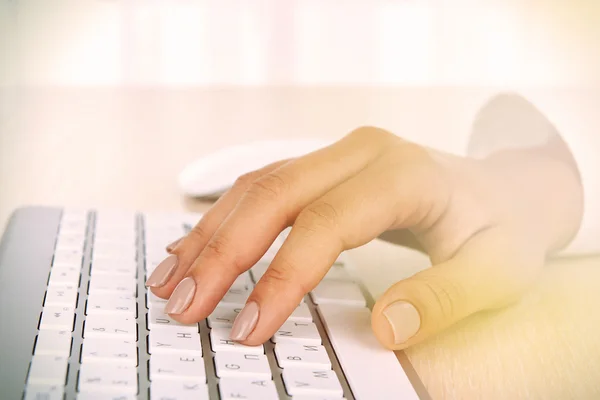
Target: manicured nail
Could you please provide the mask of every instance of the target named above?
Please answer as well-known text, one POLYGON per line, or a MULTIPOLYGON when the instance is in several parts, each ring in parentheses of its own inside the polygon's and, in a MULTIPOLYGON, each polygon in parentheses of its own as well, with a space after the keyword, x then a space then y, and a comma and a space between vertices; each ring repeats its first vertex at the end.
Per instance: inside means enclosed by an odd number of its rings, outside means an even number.
POLYGON ((173 274, 178 264, 178 260, 176 255, 170 255, 157 266, 145 283, 146 287, 155 287, 155 288, 164 286, 173 274))
POLYGON ((236 318, 233 324, 230 336, 231 339, 237 341, 241 341, 245 340, 254 329, 257 323, 259 316, 259 305, 255 302, 248 302, 236 318))
POLYGON ((394 338, 395 344, 401 344, 405 342, 415 335, 419 331, 421 319, 417 309, 410 303, 402 301, 398 301, 391 304, 386 307, 383 312, 391 327, 394 334, 394 338))
POLYGON ((177 245, 181 242, 184 237, 180 237, 180 238, 174 241, 166 246, 166 251, 170 253, 174 250, 177 245))
POLYGON ((180 282, 175 289, 172 294, 165 307, 164 312, 168 314, 180 314, 186 310, 190 304, 194 296, 196 287, 194 279, 191 277, 187 277, 180 282))

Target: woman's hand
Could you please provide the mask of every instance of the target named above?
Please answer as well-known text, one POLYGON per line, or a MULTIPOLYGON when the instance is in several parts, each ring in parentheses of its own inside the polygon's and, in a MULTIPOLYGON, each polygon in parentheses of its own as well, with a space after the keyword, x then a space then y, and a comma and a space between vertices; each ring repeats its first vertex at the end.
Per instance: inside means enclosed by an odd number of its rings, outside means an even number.
POLYGON ((432 267, 394 285, 377 301, 372 314, 372 327, 381 343, 391 349, 405 348, 430 336, 477 311, 502 306, 518 298, 540 271, 547 253, 566 244, 577 229, 580 217, 581 192, 576 173, 561 160, 535 152, 517 151, 496 154, 485 160, 461 158, 434 151, 409 142, 380 129, 367 127, 358 129, 333 145, 296 159, 282 161, 240 177, 233 187, 207 212, 193 230, 177 244, 169 258, 155 270, 147 283, 158 297, 170 298, 165 311, 182 323, 198 322, 210 314, 238 275, 252 267, 259 260, 282 230, 292 225, 291 232, 264 275, 256 285, 232 330, 232 339, 254 346, 268 340, 298 305, 304 295, 316 286, 342 251, 363 245, 388 230, 403 229, 410 231, 432 260, 432 267))

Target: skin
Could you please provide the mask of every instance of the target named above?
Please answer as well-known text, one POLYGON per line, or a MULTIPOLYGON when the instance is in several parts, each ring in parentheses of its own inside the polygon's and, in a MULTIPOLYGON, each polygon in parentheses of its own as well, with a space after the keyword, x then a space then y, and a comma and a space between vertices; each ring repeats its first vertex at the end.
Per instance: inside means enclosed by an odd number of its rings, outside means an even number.
POLYGON ((379 128, 362 127, 330 146, 296 159, 281 161, 240 177, 232 188, 217 201, 191 232, 170 251, 178 257, 178 267, 165 285, 151 290, 159 297, 168 298, 182 278, 192 277, 197 285, 193 299, 186 311, 171 316, 182 323, 197 322, 207 317, 239 274, 249 269, 259 260, 282 230, 292 225, 291 232, 264 276, 257 284, 248 301, 257 302, 261 311, 255 328, 242 343, 255 346, 268 340, 292 312, 305 294, 316 286, 342 251, 360 246, 388 231, 396 231, 401 243, 420 248, 428 254, 433 266, 392 286, 377 300, 372 313, 372 329, 382 345, 390 349, 402 349, 419 342, 478 311, 505 306, 517 300, 539 274, 548 255, 566 245, 577 231, 582 215, 582 190, 577 170, 566 146, 558 139, 551 139, 541 147, 500 151, 482 160, 454 156, 417 145, 379 128), (420 327, 416 334, 402 343, 395 342, 393 330, 383 312, 387 306, 400 300, 408 302, 416 308, 420 317, 420 327))

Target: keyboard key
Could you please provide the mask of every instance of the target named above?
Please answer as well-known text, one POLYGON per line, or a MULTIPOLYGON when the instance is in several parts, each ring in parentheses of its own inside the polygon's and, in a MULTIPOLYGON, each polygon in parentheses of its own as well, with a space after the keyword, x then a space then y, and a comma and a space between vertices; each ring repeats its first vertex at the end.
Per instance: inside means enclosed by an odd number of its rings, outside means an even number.
POLYGON ((208 316, 207 321, 210 328, 231 328, 235 319, 241 310, 241 307, 229 306, 217 306, 211 315, 208 316))
POLYGON ((127 277, 120 275, 113 274, 111 275, 107 274, 105 275, 97 275, 91 278, 89 286, 89 294, 101 293, 106 294, 127 294, 135 296, 136 294, 137 283, 135 278, 131 277, 127 277))
POLYGON ((84 338, 107 338, 122 339, 130 341, 137 341, 137 326, 135 316, 106 315, 102 314, 93 314, 87 316, 84 325, 84 338))
POLYGON ((58 237, 55 248, 55 252, 59 252, 71 250, 82 252, 84 247, 85 241, 85 236, 76 234, 60 234, 58 237))
POLYGON ((252 290, 253 286, 252 280, 249 272, 245 272, 240 275, 239 275, 231 286, 231 289, 252 290))
POLYGON ((415 400, 419 399, 415 391, 396 357, 394 352, 384 349, 375 337, 371 329, 370 309, 335 305, 320 305, 318 309, 337 357, 344 370, 344 374, 351 388, 355 398, 387 398, 415 400), (365 368, 366 365, 376 365, 378 368, 365 368))
POLYGON ((50 330, 67 331, 72 332, 74 323, 75 316, 73 307, 48 306, 43 308, 42 315, 39 327, 40 330, 50 330))
POLYGON ((205 370, 204 359, 200 356, 161 354, 153 354, 150 360, 150 380, 152 381, 164 379, 192 381, 202 383, 206 383, 206 374, 205 370))
POLYGON ((80 278, 80 266, 77 267, 73 266, 69 267, 63 266, 56 266, 51 269, 50 277, 48 285, 51 286, 61 286, 78 287, 80 278))
POLYGON ((321 345, 321 338, 316 326, 314 323, 294 322, 285 322, 275 334, 272 339, 274 343, 290 343, 312 345, 321 345))
POLYGON ((52 263, 53 268, 75 268, 76 270, 80 270, 82 266, 83 256, 82 252, 77 250, 63 250, 65 251, 55 252, 52 263))
POLYGON ((338 264, 334 264, 329 270, 325 276, 324 276, 323 280, 334 280, 349 281, 353 281, 352 277, 350 275, 347 271, 342 265, 338 264))
POLYGON ((331 363, 326 350, 322 345, 303 345, 284 343, 278 343, 275 347, 275 352, 278 363, 281 368, 289 368, 296 367, 301 368, 324 369, 331 369, 331 363))
POLYGON ((224 306, 243 307, 245 304, 251 292, 250 290, 238 289, 229 289, 219 303, 220 306, 224 306))
POLYGON ((129 366, 116 364, 88 363, 83 363, 80 368, 78 386, 79 392, 93 392, 91 393, 105 392, 129 394, 137 394, 138 390, 137 372, 137 368, 129 366))
POLYGON ((210 338, 212 350, 216 353, 223 352, 239 352, 251 354, 264 354, 264 345, 254 346, 248 346, 235 342, 230 339, 230 335, 231 329, 227 328, 213 328, 210 333, 210 338))
POLYGON ((77 395, 77 400, 136 400, 137 396, 133 394, 121 393, 117 392, 113 393, 108 393, 86 392, 78 392, 77 395))
POLYGON ((182 381, 156 380, 151 382, 150 389, 150 400, 209 400, 208 386, 204 383, 182 381))
POLYGON ((71 331, 41 330, 38 334, 34 350, 34 354, 39 355, 53 355, 66 357, 70 356, 72 337, 71 331))
POLYGON ((137 312, 136 298, 134 296, 127 294, 116 294, 110 295, 96 292, 89 295, 86 308, 86 315, 119 315, 129 317, 135 317, 137 312))
POLYGON ((149 309, 152 308, 157 308, 161 310, 164 310, 164 308, 168 301, 167 299, 162 299, 155 295, 148 289, 146 294, 147 300, 147 306, 149 309))
POLYGON ((151 330, 164 329, 175 330, 178 332, 186 332, 195 333, 199 332, 199 328, 197 323, 191 324, 183 324, 176 321, 163 312, 160 308, 156 307, 157 308, 151 308, 148 313, 148 329, 151 330))
POLYGON ((92 277, 99 275, 121 275, 132 278, 135 278, 137 273, 137 261, 133 260, 115 259, 92 259, 91 273, 92 277))
POLYGON ((306 303, 301 303, 292 313, 286 322, 312 322, 313 320, 312 315, 306 303))
POLYGON ((198 333, 180 332, 174 329, 161 329, 151 331, 148 338, 149 346, 149 353, 153 355, 156 354, 181 354, 187 356, 202 356, 202 351, 200 337, 198 333))
POLYGON ((269 379, 243 378, 222 378, 219 382, 219 391, 221 396, 221 400, 236 400, 240 399, 255 400, 278 400, 279 398, 276 387, 273 381, 269 379))
POLYGON ((25 395, 23 400, 63 400, 64 392, 64 387, 62 384, 58 385, 40 384, 31 384, 26 387, 25 395))
POLYGON ((84 339, 81 357, 81 363, 115 363, 132 366, 134 367, 138 365, 137 350, 136 342, 121 339, 105 338, 92 338, 84 339))
MULTIPOLYGON (((283 370, 282 376, 284 381, 287 392, 291 396, 303 395, 314 396, 320 396, 343 397, 343 389, 334 371, 322 369, 311 369, 289 368, 283 370)), ((381 398, 379 397, 368 397, 371 398, 381 398)))
POLYGON ((64 356, 48 355, 34 355, 32 358, 27 383, 32 384, 64 385, 66 378, 68 363, 68 357, 64 356))
POLYGON ((250 270, 251 275, 254 282, 254 283, 258 283, 258 282, 262 277, 268 268, 270 264, 270 262, 259 261, 258 263, 253 266, 250 270))
POLYGON ((365 299, 358 285, 352 282, 331 280, 327 281, 322 281, 310 294, 312 299, 315 304, 334 304, 359 307, 363 308, 367 305, 365 299))
POLYGON ((93 249, 93 260, 121 260, 124 262, 136 261, 137 257, 137 250, 134 240, 130 239, 131 242, 127 241, 125 244, 101 243, 96 243, 93 249))
POLYGON ((44 302, 44 306, 66 306, 75 307, 77 302, 77 298, 78 294, 77 287, 73 285, 66 285, 64 286, 49 286, 47 289, 45 298, 44 302))
POLYGON ((221 352, 216 354, 214 358, 216 373, 219 378, 228 377, 256 378, 268 380, 271 379, 271 372, 267 358, 264 354, 258 354, 239 352, 221 352))

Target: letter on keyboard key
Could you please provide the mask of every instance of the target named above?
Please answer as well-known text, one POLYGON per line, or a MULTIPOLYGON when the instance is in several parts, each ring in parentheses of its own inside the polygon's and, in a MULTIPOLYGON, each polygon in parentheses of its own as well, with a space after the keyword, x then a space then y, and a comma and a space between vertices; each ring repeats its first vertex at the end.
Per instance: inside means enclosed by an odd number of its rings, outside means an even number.
POLYGON ((162 379, 192 381, 202 383, 206 383, 206 375, 204 361, 201 356, 172 355, 170 354, 154 354, 150 360, 150 380, 153 381, 162 379))
POLYGON ((90 280, 89 289, 88 293, 91 294, 101 293, 116 294, 123 294, 135 296, 137 283, 134 277, 127 277, 120 275, 116 275, 99 275, 93 276, 90 280))
POLYGON ((216 353, 223 352, 240 352, 254 354, 264 354, 264 345, 254 346, 248 346, 235 342, 230 339, 231 328, 213 328, 210 333, 210 338, 212 350, 216 353))
POLYGON ((78 390, 81 392, 104 392, 130 394, 137 394, 138 390, 137 373, 137 368, 129 366, 121 365, 94 363, 82 363, 79 374, 78 390))
POLYGON ((44 306, 66 306, 75 307, 77 302, 77 294, 78 296, 77 288, 74 286, 64 285, 66 286, 49 286, 47 289, 45 298, 44 302, 44 306))
POLYGON ((84 338, 111 338, 128 340, 136 342, 137 338, 137 326, 134 314, 130 316, 93 314, 86 317, 84 328, 84 338))
POLYGON ((150 331, 148 339, 149 345, 149 353, 153 355, 158 354, 181 354, 189 356, 202 356, 201 340, 198 333, 193 333, 171 329, 165 330, 162 329, 150 331))
POLYGON ((88 338, 83 341, 81 359, 82 363, 114 363, 126 365, 134 367, 138 365, 137 352, 137 347, 135 342, 121 339, 103 338, 88 338))
POLYGON ((231 328, 235 319, 241 310, 241 307, 229 306, 217 306, 213 312, 207 319, 208 324, 210 328, 231 328))
POLYGON ((129 294, 111 294, 113 295, 98 293, 94 293, 89 295, 87 302, 86 311, 86 315, 118 315, 130 317, 135 317, 137 313, 137 306, 135 297, 129 294))
POLYGON ((75 315, 73 307, 67 307, 49 306, 43 308, 42 315, 39 327, 40 330, 49 330, 68 331, 72 333, 75 315))
POLYGON ((221 397, 221 400, 236 400, 240 399, 261 400, 277 400, 279 399, 275 384, 271 379, 266 380, 247 378, 221 378, 219 384, 219 389, 221 397))
POLYGON ((219 378, 227 377, 254 378, 267 380, 271 379, 271 370, 267 358, 264 354, 257 354, 238 352, 221 352, 216 354, 214 358, 216 373, 219 378))
POLYGON ((66 378, 68 362, 68 357, 64 356, 46 355, 33 355, 28 377, 28 384, 39 384, 60 385, 64 385, 66 378))
POLYGON ((186 332, 195 333, 199 332, 199 328, 197 323, 191 324, 183 324, 176 321, 171 318, 161 310, 158 308, 151 308, 148 313, 148 330, 166 329, 175 330, 178 332, 186 332))
POLYGON ((24 400, 63 400, 64 392, 64 387, 62 384, 58 385, 38 384, 27 385, 24 400))
POLYGON ((150 400, 209 400, 209 394, 207 385, 204 383, 181 381, 157 380, 151 382, 150 391, 150 400))
POLYGON ((133 261, 118 260, 102 259, 94 259, 92 262, 91 273, 92 277, 99 275, 121 275, 126 277, 135 278, 137 270, 137 262, 133 261))
POLYGON ((356 398, 391 398, 396 399, 419 400, 417 395, 396 357, 394 352, 384 349, 372 333, 370 311, 366 308, 351 307, 336 305, 320 305, 318 309, 337 357, 344 371, 345 376, 356 398), (365 369, 365 365, 371 366, 365 369))
POLYGON ((38 335, 35 346, 34 354, 39 355, 54 355, 58 356, 69 357, 71 349, 72 336, 70 331, 41 330, 38 335))
POLYGON ((313 345, 321 345, 321 338, 316 326, 314 323, 296 322, 285 322, 275 334, 273 337, 273 343, 291 343, 313 345))
MULTIPOLYGON (((290 396, 304 395, 329 397, 343 397, 343 390, 335 372, 331 370, 319 369, 305 369, 289 368, 283 370, 283 378, 287 391, 290 396)), ((382 398, 380 397, 367 397, 370 398, 382 398)))
POLYGON ((304 345, 285 343, 279 343, 275 345, 275 353, 279 365, 282 369, 293 367, 301 368, 324 369, 331 369, 331 363, 324 346, 318 345, 304 345))
POLYGON ((333 280, 329 281, 323 280, 310 294, 315 304, 335 304, 360 307, 363 308, 366 306, 366 302, 358 285, 352 282, 340 281, 333 280))
POLYGON ((80 267, 68 267, 59 266, 55 267, 52 267, 49 281, 48 286, 63 286, 78 287, 79 283, 80 275, 80 267))

